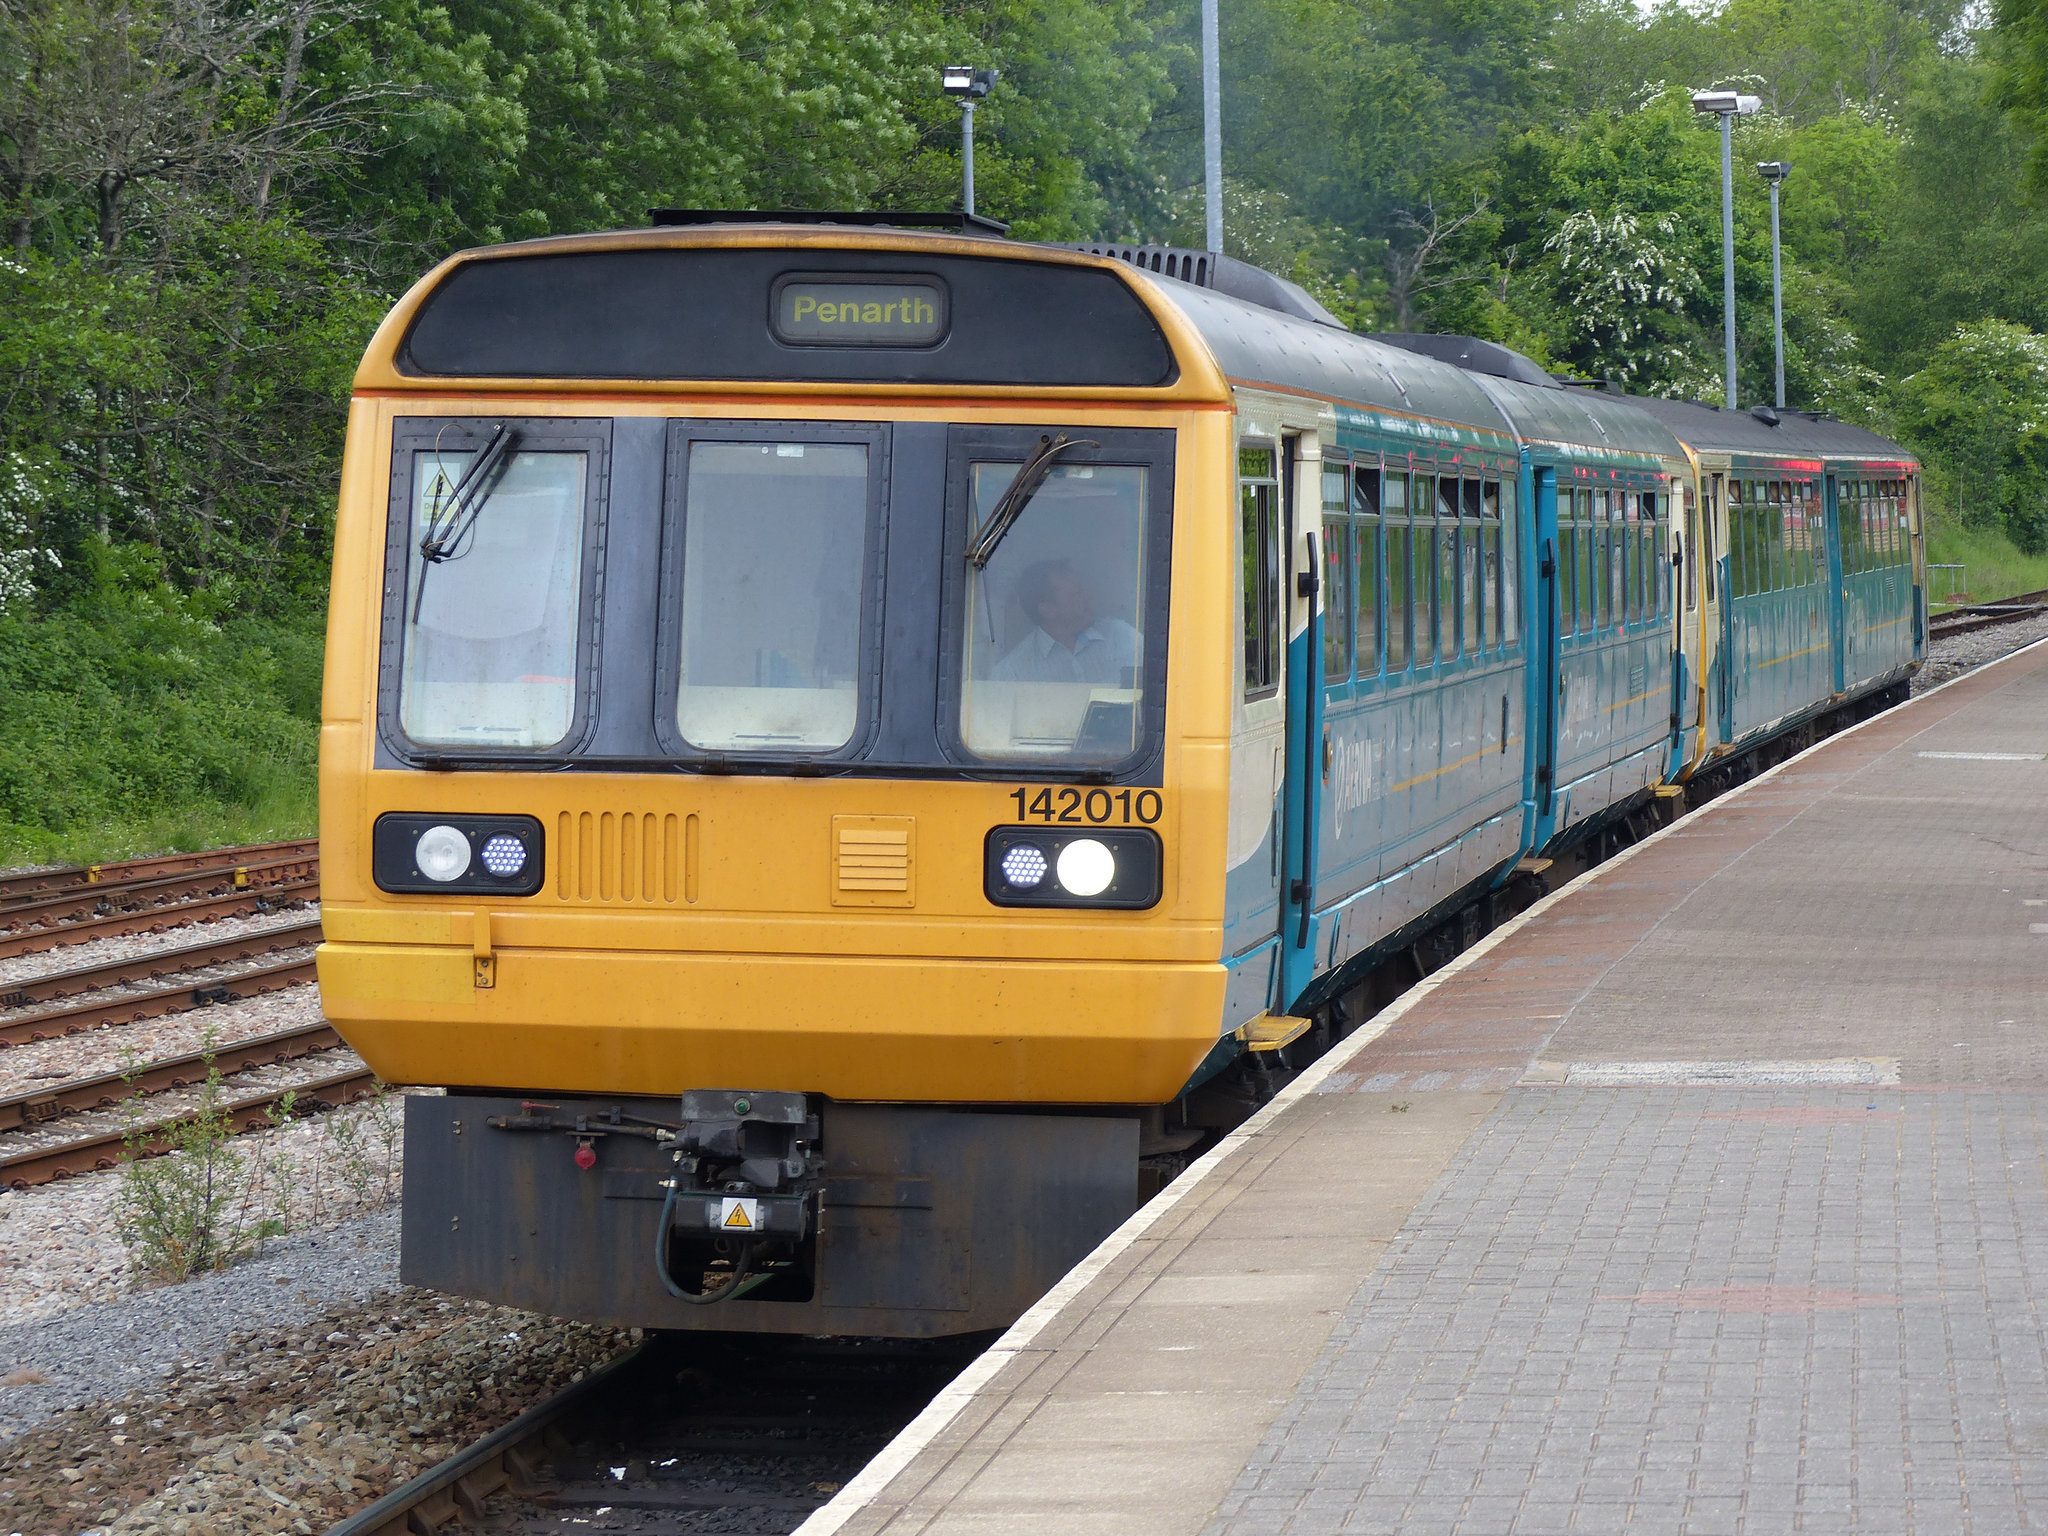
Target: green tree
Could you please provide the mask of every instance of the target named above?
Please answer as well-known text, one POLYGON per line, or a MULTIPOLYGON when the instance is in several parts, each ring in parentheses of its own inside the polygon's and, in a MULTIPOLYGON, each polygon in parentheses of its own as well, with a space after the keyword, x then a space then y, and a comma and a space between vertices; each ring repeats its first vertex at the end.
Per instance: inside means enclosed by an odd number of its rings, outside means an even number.
POLYGON ((1927 366, 1899 381, 1897 406, 1900 429, 1940 476, 1964 526, 2001 528, 2026 554, 2048 550, 2048 337, 2007 322, 1987 320, 1964 325, 1935 349, 1927 366))

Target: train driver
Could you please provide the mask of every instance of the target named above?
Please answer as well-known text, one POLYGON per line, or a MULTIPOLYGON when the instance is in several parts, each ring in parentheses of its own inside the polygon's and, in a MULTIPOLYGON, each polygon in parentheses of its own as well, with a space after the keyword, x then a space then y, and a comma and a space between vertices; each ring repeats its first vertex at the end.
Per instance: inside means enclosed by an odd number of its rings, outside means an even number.
POLYGON ((1019 605, 1034 627, 996 665, 991 675, 995 681, 1026 683, 1065 683, 1128 688, 1136 686, 1137 661, 1142 642, 1138 630, 1122 619, 1100 615, 1093 588, 1067 558, 1041 560, 1024 569, 1017 586, 1019 605))

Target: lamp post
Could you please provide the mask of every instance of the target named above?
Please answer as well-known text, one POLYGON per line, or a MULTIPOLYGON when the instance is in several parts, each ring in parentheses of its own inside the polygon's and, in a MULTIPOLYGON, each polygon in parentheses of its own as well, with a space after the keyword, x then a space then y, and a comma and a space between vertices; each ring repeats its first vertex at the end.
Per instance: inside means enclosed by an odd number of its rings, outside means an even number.
POLYGON ((1782 306, 1782 279, 1780 245, 1780 186, 1793 167, 1790 162, 1775 161, 1758 163, 1756 169, 1768 180, 1770 193, 1775 361, 1775 404, 1781 410, 1786 404, 1782 306))
POLYGON ((1202 81, 1206 248, 1212 253, 1221 254, 1223 241, 1222 170, 1221 165, 1219 32, 1219 0, 1202 0, 1202 81))
POLYGON ((942 70, 942 87, 945 93, 958 99, 962 109, 963 175, 964 187, 963 202, 964 212, 969 215, 975 214, 974 153, 973 121, 975 109, 979 101, 988 95, 1000 72, 964 66, 945 66, 942 70))
POLYGON ((1731 91, 1696 92, 1691 99, 1696 112, 1718 116, 1721 136, 1723 195, 1725 393, 1728 409, 1737 407, 1737 384, 1733 262, 1734 256, 1732 174, 1732 123, 1734 116, 1755 114, 1761 107, 1760 98, 1731 91))

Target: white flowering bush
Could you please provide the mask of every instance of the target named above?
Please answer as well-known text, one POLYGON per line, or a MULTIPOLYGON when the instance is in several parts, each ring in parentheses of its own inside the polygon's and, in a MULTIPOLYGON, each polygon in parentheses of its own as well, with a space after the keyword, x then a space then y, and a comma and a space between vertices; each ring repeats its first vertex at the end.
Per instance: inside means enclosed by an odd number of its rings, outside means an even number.
POLYGON ((36 535, 47 500, 47 488, 43 479, 27 456, 12 451, 0 453, 0 614, 23 605, 35 594, 38 572, 60 568, 57 552, 43 545, 36 535))
POLYGON ((1656 395, 1697 396, 1714 389, 1714 375, 1703 365, 1698 328, 1687 319, 1687 306, 1701 290, 1701 275, 1680 250, 1686 237, 1676 215, 1666 213, 1646 226, 1636 214, 1618 208, 1604 216, 1587 210, 1573 214, 1544 242, 1544 250, 1555 259, 1564 324, 1571 333, 1570 353, 1597 357, 1602 372, 1625 386, 1656 395))

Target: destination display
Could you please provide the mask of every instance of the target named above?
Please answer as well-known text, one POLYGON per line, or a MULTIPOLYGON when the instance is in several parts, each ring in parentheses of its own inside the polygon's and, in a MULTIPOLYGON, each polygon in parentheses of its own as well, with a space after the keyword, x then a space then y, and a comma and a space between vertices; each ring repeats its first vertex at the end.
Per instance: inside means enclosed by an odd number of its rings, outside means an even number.
POLYGON ((932 280, 866 280, 855 282, 793 278, 777 283, 773 324, 777 338, 786 343, 803 345, 923 347, 937 342, 945 335, 947 312, 944 286, 932 280))

